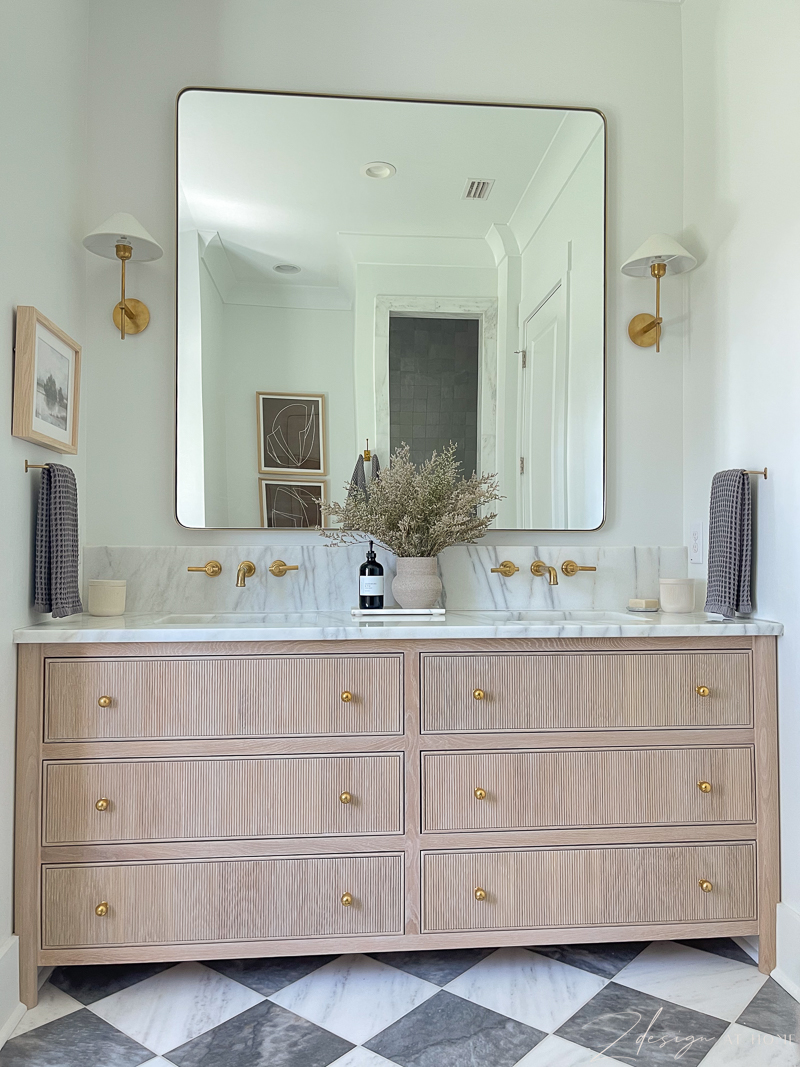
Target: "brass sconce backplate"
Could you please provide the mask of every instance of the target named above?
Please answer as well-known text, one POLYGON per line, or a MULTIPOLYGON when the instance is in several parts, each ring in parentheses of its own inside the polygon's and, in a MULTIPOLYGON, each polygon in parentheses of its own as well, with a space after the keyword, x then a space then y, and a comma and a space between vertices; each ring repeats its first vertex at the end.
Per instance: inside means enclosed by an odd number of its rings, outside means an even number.
MULTIPOLYGON (((138 334, 146 328, 150 320, 150 314, 146 305, 141 301, 135 298, 126 298, 125 303, 127 310, 125 330, 125 334, 138 334)), ((122 306, 120 302, 113 308, 113 320, 116 327, 121 331, 122 321, 122 306)))
POLYGON ((632 342, 638 346, 643 347, 650 347, 656 344, 657 336, 657 324, 652 314, 648 313, 642 313, 635 316, 630 320, 628 331, 629 337, 632 342))

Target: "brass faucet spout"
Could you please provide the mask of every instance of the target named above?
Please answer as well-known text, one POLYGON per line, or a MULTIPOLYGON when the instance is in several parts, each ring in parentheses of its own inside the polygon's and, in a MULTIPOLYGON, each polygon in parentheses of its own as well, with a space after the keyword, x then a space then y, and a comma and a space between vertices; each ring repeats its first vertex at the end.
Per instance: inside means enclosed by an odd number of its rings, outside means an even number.
POLYGON ((244 588, 246 585, 246 578, 253 577, 256 571, 255 565, 250 561, 243 561, 239 566, 237 570, 236 587, 239 588, 244 588))
POLYGON ((553 586, 558 585, 558 578, 556 568, 546 565, 542 560, 536 560, 531 566, 531 571, 534 576, 541 577, 547 575, 548 579, 549 585, 553 586))

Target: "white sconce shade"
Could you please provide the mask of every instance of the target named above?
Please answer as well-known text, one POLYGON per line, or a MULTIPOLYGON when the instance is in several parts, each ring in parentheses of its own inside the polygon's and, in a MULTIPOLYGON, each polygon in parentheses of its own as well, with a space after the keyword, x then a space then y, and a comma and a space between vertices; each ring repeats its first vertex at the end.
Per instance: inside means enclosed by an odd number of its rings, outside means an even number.
POLYGON ((88 250, 102 257, 113 259, 117 258, 116 246, 122 244, 131 247, 130 259, 136 261, 156 260, 163 255, 163 249, 132 215, 125 213, 115 213, 84 238, 83 243, 88 250))
POLYGON ((150 319, 149 310, 143 302, 133 298, 126 298, 126 262, 131 261, 153 261, 163 256, 163 249, 132 215, 125 213, 116 213, 85 237, 83 243, 87 250, 101 257, 120 260, 121 266, 121 299, 113 308, 112 317, 123 341, 127 335, 141 333, 147 326, 150 319))
POLYGON ((647 239, 621 267, 621 273, 636 277, 652 277, 656 284, 655 316, 644 313, 635 316, 629 323, 628 332, 631 341, 639 347, 650 347, 654 345, 659 353, 662 327, 660 289, 661 278, 668 274, 678 274, 692 270, 697 264, 696 258, 667 234, 656 234, 647 239))
POLYGON ((651 276, 651 266, 656 263, 666 264, 666 273, 673 274, 683 273, 692 270, 697 264, 696 258, 667 234, 656 234, 647 239, 621 267, 621 272, 629 276, 644 277, 651 276))

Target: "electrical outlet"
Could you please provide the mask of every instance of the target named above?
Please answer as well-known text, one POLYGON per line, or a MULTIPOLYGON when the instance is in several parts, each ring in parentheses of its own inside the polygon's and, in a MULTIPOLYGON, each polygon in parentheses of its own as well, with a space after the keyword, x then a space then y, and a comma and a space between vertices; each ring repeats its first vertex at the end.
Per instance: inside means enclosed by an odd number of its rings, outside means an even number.
POLYGON ((704 524, 701 522, 694 522, 691 526, 690 534, 689 557, 689 562, 695 564, 702 564, 704 560, 704 535, 703 530, 704 524))

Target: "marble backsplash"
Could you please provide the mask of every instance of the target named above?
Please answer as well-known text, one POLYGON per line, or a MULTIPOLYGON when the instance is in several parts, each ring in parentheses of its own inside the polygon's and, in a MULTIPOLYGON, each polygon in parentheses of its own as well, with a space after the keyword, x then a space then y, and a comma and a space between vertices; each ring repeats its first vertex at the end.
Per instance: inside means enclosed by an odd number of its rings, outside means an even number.
MULTIPOLYGON (((275 545, 266 546, 148 547, 103 546, 85 547, 83 554, 83 578, 127 579, 127 613, 165 613, 342 611, 357 605, 358 569, 365 557, 366 545, 335 547, 320 545, 275 545), (252 560, 257 570, 244 589, 235 588, 236 569, 242 560, 252 560), (202 566, 212 559, 222 563, 222 575, 210 578, 202 572, 188 573, 187 566, 202 566), (300 567, 279 579, 270 574, 268 567, 276 558, 300 567)), ((624 610, 632 597, 659 597, 658 577, 685 577, 688 571, 686 547, 558 547, 465 545, 446 550, 438 558, 443 587, 443 605, 451 609, 495 609, 624 610), (530 573, 530 564, 537 558, 557 568, 559 582, 556 587, 530 573), (598 569, 568 578, 561 573, 561 564, 568 559, 598 569), (511 560, 521 569, 509 579, 490 571, 504 560, 511 560)), ((394 573, 394 555, 377 550, 388 580, 386 606, 391 606, 390 583, 394 573)))

